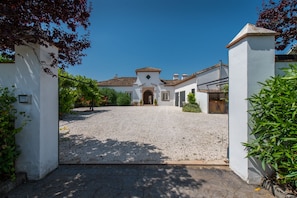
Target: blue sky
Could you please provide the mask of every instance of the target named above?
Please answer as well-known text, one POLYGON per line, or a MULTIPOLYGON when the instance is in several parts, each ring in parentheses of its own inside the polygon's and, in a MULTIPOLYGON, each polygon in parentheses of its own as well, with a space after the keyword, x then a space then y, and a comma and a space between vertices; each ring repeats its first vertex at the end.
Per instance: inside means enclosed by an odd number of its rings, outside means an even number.
POLYGON ((91 24, 90 31, 91 48, 86 51, 87 56, 83 58, 83 64, 67 69, 68 72, 74 75, 82 75, 99 81, 111 79, 116 75, 120 77, 135 77, 135 69, 149 66, 162 69, 160 76, 163 79, 171 79, 174 73, 185 74, 191 74, 218 63, 221 59, 224 63, 228 64, 228 51, 226 46, 247 23, 255 24, 258 17, 259 10, 262 8, 262 0, 146 0, 92 0, 93 8, 90 20, 91 24))

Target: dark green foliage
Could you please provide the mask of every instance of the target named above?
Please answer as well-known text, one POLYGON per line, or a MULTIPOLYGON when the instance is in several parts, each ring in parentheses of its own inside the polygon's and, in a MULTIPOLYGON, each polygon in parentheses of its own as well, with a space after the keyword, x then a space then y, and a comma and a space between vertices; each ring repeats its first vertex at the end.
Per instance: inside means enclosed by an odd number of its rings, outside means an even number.
POLYGON ((76 88, 78 96, 77 101, 76 99, 76 104, 78 104, 78 106, 92 106, 97 104, 98 105, 101 100, 101 96, 99 92, 99 88, 97 84, 97 81, 83 76, 82 76, 79 75, 74 77, 74 81, 76 82, 76 88))
MULTIPOLYGON (((13 105, 17 100, 13 94, 13 92, 7 88, 2 88, 0 85, 0 176, 1 180, 11 179, 15 179, 15 162, 20 153, 17 149, 17 146, 15 140, 15 135, 21 131, 25 124, 25 122, 19 127, 15 128, 15 121, 17 118, 17 111, 13 105)), ((20 115, 27 117, 24 112, 21 112, 20 115)))
POLYGON ((250 125, 252 130, 251 134, 256 138, 248 143, 243 143, 248 152, 248 156, 252 156, 257 158, 262 161, 263 169, 266 163, 275 169, 277 176, 277 181, 282 184, 284 184, 296 190, 297 186, 297 114, 297 65, 290 65, 290 68, 284 70, 286 73, 285 77, 273 77, 260 84, 263 86, 259 93, 252 96, 248 99, 252 108, 249 112, 251 117, 250 125))
POLYGON ((191 103, 187 103, 182 107, 182 111, 185 112, 193 112, 197 113, 201 112, 200 106, 196 103, 192 104, 191 103))
POLYGON ((116 105, 117 103, 117 93, 114 89, 108 88, 101 88, 100 87, 99 92, 102 97, 102 105, 116 105))
POLYGON ((70 79, 74 78, 72 75, 59 69, 59 83, 58 81, 59 87, 59 115, 61 118, 64 114, 69 113, 74 106, 74 104, 77 99, 77 92, 75 88, 75 82, 72 80, 70 79), (60 76, 63 75, 63 77, 60 76))
POLYGON ((129 95, 128 94, 119 92, 117 95, 117 105, 120 106, 127 106, 131 105, 131 99, 129 95))
POLYGON ((76 107, 85 106, 91 106, 99 103, 101 99, 101 95, 100 95, 98 86, 97 85, 97 81, 80 75, 74 76, 60 69, 59 70, 59 114, 61 118, 64 114, 65 114, 70 112, 72 108, 76 107))
POLYGON ((2 52, 2 54, 0 54, 0 63, 13 63, 14 61, 14 59, 6 55, 5 56, 2 52))

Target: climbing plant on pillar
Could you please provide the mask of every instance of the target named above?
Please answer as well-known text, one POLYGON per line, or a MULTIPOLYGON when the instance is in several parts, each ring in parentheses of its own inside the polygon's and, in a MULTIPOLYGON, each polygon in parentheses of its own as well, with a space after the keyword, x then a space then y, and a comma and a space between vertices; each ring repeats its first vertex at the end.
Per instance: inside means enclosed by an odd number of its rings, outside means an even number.
POLYGON ((6 87, 4 88, 0 86, 0 176, 1 180, 11 179, 15 179, 15 162, 20 153, 17 148, 15 139, 15 135, 20 132, 26 123, 26 121, 22 123, 20 127, 15 127, 15 122, 18 114, 28 118, 24 112, 20 112, 18 113, 13 104, 17 101, 16 97, 13 95, 13 91, 6 87))

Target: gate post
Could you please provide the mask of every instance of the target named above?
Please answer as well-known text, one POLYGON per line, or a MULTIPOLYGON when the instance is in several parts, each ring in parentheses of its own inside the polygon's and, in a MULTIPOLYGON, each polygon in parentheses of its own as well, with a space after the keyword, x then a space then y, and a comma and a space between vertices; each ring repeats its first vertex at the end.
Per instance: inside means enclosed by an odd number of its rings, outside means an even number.
POLYGON ((16 170, 26 172, 29 179, 32 180, 37 180, 41 178, 58 167, 58 95, 58 88, 57 67, 51 67, 50 65, 53 60, 51 54, 58 55, 58 49, 55 47, 50 45, 47 47, 37 44, 29 43, 27 45, 15 46, 15 63, 0 64, 0 85, 10 87, 13 85, 16 87, 15 93, 18 100, 15 104, 16 108, 19 112, 26 112, 30 120, 20 133, 16 137, 16 141, 20 148, 21 154, 16 162, 16 170), (55 77, 52 76, 43 71, 49 69, 57 76, 55 77), (19 95, 25 96, 28 100, 25 102, 20 100, 19 95))
POLYGON ((241 143, 248 142, 253 138, 250 134, 250 129, 248 123, 250 117, 248 111, 251 107, 247 99, 252 95, 259 92, 260 88, 258 82, 263 82, 267 79, 275 74, 275 38, 276 32, 263 28, 256 27, 248 23, 227 46, 229 58, 229 165, 232 170, 245 181, 251 184, 260 184, 264 172, 261 168, 261 164, 256 160, 252 158, 246 158, 247 152, 241 143))

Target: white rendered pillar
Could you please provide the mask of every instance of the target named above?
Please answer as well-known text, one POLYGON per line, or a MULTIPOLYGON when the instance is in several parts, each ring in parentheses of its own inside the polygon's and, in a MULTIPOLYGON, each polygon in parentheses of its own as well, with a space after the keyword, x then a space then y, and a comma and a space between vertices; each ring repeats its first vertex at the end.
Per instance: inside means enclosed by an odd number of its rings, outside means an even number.
MULTIPOLYGON (((29 179, 32 180, 36 180, 40 179, 50 172, 57 168, 58 164, 58 78, 47 74, 43 70, 48 67, 53 73, 57 75, 57 69, 49 66, 52 60, 52 58, 49 53, 54 53, 56 57, 58 54, 58 49, 53 46, 46 47, 31 43, 29 44, 15 47, 15 63, 0 64, 0 83, 2 86, 11 87, 13 84, 16 88, 16 98, 19 95, 24 95, 30 97, 30 102, 22 103, 18 100, 15 105, 19 112, 23 111, 30 116, 30 120, 20 133, 17 135, 16 140, 21 152, 16 164, 17 171, 21 171, 26 172, 29 179)), ((16 125, 20 120, 22 119, 18 119, 16 125)))
POLYGON ((267 29, 256 27, 248 23, 227 46, 229 50, 229 165, 232 170, 244 180, 251 184, 259 184, 264 173, 259 162, 252 158, 246 158, 247 152, 241 143, 248 142, 252 137, 250 135, 250 129, 248 123, 250 117, 248 111, 251 107, 247 99, 252 95, 259 92, 260 88, 259 82, 263 82, 267 79, 275 74, 275 32, 267 29))

